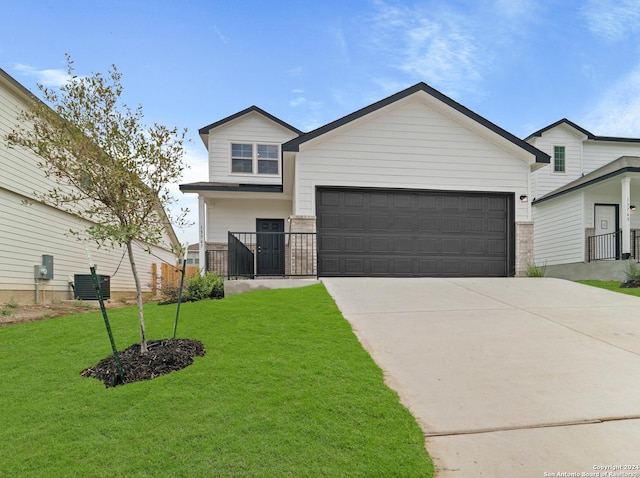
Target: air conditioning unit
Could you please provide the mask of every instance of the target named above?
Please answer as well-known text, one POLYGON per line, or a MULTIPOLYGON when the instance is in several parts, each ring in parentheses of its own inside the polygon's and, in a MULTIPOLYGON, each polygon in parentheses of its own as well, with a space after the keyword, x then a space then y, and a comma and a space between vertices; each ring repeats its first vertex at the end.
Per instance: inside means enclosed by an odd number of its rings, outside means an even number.
MULTIPOLYGON (((93 280, 91 274, 74 274, 74 294, 75 298, 83 300, 98 300, 93 280)), ((110 281, 111 277, 107 275, 97 275, 101 293, 103 299, 110 299, 110 281)))

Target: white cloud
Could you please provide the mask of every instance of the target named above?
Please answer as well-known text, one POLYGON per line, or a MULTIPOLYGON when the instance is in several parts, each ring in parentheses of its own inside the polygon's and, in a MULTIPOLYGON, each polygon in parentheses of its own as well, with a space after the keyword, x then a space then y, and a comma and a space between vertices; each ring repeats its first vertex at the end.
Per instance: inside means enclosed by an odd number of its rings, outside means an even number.
POLYGON ((603 98, 585 118, 583 123, 586 128, 597 135, 619 136, 626 137, 640 137, 640 65, 606 92, 603 98))
POLYGON ((589 0, 585 6, 582 12, 586 19, 588 28, 595 34, 609 40, 614 41, 622 39, 625 35, 640 30, 640 0, 589 0))
POLYGON ((296 107, 306 103, 306 98, 302 97, 299 96, 290 101, 289 104, 292 107, 296 107))
POLYGON ((52 87, 57 88, 62 86, 71 79, 66 70, 56 69, 47 69, 39 70, 32 66, 21 64, 15 65, 15 69, 21 73, 27 76, 35 77, 38 82, 39 83, 47 87, 52 87))
POLYGON ((287 75, 298 78, 302 77, 304 71, 302 67, 298 66, 299 67, 294 67, 287 70, 285 72, 287 75))
POLYGON ((473 33, 475 27, 472 23, 472 16, 460 14, 443 6, 439 9, 390 4, 382 1, 376 2, 377 12, 372 21, 369 40, 376 49, 389 57, 393 67, 406 73, 410 78, 425 81, 452 94, 459 90, 472 89, 475 82, 481 80, 484 64, 478 42, 473 33))
POLYGON ((517 21, 531 18, 532 14, 538 7, 538 3, 533 0, 494 0, 494 4, 493 7, 500 15, 517 21))
POLYGON ((218 28, 216 24, 214 24, 213 27, 213 29, 215 33, 223 44, 227 44, 228 42, 228 41, 227 37, 222 34, 218 28))

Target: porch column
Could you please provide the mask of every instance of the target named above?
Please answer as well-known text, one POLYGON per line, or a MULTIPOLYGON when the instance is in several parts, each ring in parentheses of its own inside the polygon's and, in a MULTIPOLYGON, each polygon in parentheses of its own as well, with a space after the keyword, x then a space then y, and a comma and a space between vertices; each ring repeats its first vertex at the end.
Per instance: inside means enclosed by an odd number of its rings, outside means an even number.
POLYGON ((631 206, 630 197, 630 184, 631 180, 628 176, 621 179, 622 191, 622 196, 621 205, 623 210, 621 215, 622 225, 621 223, 622 235, 622 252, 621 250, 622 259, 629 259, 631 250, 630 237, 630 204, 631 206))
POLYGON ((206 208, 204 198, 203 196, 199 195, 198 200, 198 211, 199 217, 198 221, 199 233, 199 266, 201 275, 205 275, 206 271, 206 208))

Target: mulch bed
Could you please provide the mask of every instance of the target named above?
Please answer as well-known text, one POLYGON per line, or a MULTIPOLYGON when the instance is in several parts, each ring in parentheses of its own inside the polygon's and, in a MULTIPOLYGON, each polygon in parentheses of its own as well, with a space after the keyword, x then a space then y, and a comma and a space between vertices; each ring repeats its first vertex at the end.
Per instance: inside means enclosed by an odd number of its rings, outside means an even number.
POLYGON ((113 354, 104 359, 97 364, 82 371, 80 376, 96 378, 103 381, 107 388, 123 384, 152 379, 187 367, 193 363, 194 356, 204 356, 206 352, 202 343, 196 340, 186 339, 165 339, 161 340, 148 342, 148 353, 140 354, 140 344, 134 344, 124 350, 118 352, 125 378, 123 382, 120 378, 113 354))
POLYGON ((640 287, 640 281, 638 280, 630 280, 623 282, 620 287, 623 288, 636 288, 640 287))

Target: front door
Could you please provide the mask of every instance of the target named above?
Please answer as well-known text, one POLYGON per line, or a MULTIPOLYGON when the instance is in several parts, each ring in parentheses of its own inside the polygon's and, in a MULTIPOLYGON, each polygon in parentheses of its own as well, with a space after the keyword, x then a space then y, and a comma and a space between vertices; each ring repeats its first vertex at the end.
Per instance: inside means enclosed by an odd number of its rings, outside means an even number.
POLYGON ((285 250, 284 219, 256 219, 256 225, 257 237, 256 241, 257 245, 257 275, 284 275, 285 271, 285 250))
POLYGON ((615 259, 619 257, 618 224, 618 205, 613 204, 596 204, 594 211, 595 245, 595 249, 593 252, 595 259, 615 259))

